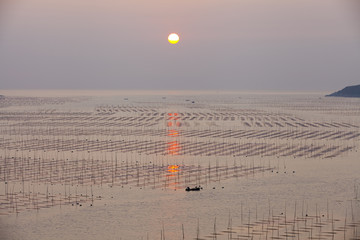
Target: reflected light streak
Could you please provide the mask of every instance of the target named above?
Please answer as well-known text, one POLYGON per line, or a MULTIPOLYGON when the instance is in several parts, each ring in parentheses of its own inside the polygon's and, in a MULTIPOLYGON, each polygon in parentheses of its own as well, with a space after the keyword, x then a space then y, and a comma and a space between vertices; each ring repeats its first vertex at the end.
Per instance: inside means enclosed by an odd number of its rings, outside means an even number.
POLYGON ((169 130, 168 132, 168 136, 172 136, 172 137, 180 135, 178 134, 180 133, 176 130, 169 130))
MULTIPOLYGON (((171 188, 177 189, 177 185, 179 184, 178 177, 179 179, 180 166, 178 165, 168 165, 166 173, 167 183, 166 183, 168 187, 173 187, 171 188)), ((182 126, 181 125, 179 121, 178 113, 168 113, 167 122, 166 120, 167 127, 172 128, 167 130, 167 136, 170 137, 176 137, 180 136, 180 134, 178 130, 174 129, 175 128, 182 126)), ((180 148, 180 143, 176 140, 174 141, 168 141, 167 144, 167 154, 175 156, 176 155, 180 155, 181 147, 180 148)))
POLYGON ((170 165, 169 164, 168 169, 167 171, 171 173, 175 173, 180 171, 179 166, 180 165, 170 165))
POLYGON ((180 147, 178 142, 177 141, 173 141, 168 143, 167 151, 169 155, 179 155, 179 151, 181 150, 181 147, 180 147))
MULTIPOLYGON (((179 151, 182 150, 178 141, 171 141, 167 143, 167 151, 168 155, 180 155, 179 151)), ((176 113, 168 113, 166 114, 170 117, 167 118, 167 126, 170 127, 180 127, 181 125, 179 121, 177 120, 181 119, 177 116, 180 114, 176 113)), ((180 134, 178 130, 174 129, 168 129, 167 136, 172 137, 178 137, 180 134)))
POLYGON ((179 145, 179 142, 175 141, 170 141, 172 142, 168 142, 167 145, 167 151, 169 155, 179 155, 179 150, 180 152, 181 148, 179 145))
POLYGON ((179 165, 168 165, 167 170, 166 179, 167 177, 167 183, 166 183, 168 187, 174 187, 172 188, 177 189, 177 187, 175 186, 179 185, 179 182, 177 178, 179 177, 179 174, 181 170, 179 165))

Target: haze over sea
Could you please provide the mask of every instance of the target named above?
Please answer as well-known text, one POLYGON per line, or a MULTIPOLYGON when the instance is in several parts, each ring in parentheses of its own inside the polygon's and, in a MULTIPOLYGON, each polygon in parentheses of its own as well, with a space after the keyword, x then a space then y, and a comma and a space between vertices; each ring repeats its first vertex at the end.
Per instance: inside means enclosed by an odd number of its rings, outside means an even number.
POLYGON ((360 75, 359 20, 360 0, 190 0, 173 1, 165 0, 60 0, 0 0, 0 240, 120 239, 125 240, 165 239, 272 240, 360 240, 360 182, 359 178, 360 98, 324 97, 347 86, 359 84, 360 75))

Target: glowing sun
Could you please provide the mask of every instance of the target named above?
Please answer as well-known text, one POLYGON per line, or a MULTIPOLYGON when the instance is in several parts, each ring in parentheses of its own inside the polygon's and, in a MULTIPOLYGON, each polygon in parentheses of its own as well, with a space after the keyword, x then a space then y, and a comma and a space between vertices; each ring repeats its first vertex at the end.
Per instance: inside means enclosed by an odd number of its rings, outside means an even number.
POLYGON ((174 33, 171 33, 168 37, 168 41, 172 44, 177 44, 179 40, 179 38, 178 34, 174 33))

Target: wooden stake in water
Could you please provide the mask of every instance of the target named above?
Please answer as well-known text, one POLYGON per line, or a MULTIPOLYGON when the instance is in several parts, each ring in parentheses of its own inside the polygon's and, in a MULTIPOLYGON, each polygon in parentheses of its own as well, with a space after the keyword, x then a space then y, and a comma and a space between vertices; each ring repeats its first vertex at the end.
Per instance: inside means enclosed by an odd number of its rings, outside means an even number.
POLYGON ((182 239, 184 240, 185 238, 184 229, 184 225, 182 223, 182 239))
POLYGON ((199 239, 200 231, 199 224, 199 220, 198 218, 197 225, 197 235, 196 233, 197 237, 196 239, 199 239))
POLYGON ((327 198, 327 218, 329 221, 329 201, 327 198))
POLYGON ((243 224, 243 204, 241 201, 241 224, 243 224))
POLYGON ((215 216, 214 225, 214 234, 213 232, 214 238, 212 239, 217 239, 216 226, 216 218, 215 216))
POLYGON ((346 240, 346 230, 347 216, 347 208, 345 214, 344 227, 344 240, 346 240))

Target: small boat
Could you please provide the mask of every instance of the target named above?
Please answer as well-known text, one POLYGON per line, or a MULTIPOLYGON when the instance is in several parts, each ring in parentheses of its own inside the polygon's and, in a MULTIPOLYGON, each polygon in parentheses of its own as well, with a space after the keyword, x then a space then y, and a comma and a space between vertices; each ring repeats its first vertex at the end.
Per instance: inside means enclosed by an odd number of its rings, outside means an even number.
POLYGON ((199 191, 203 188, 199 186, 197 186, 192 188, 188 187, 184 190, 186 191, 199 191))

